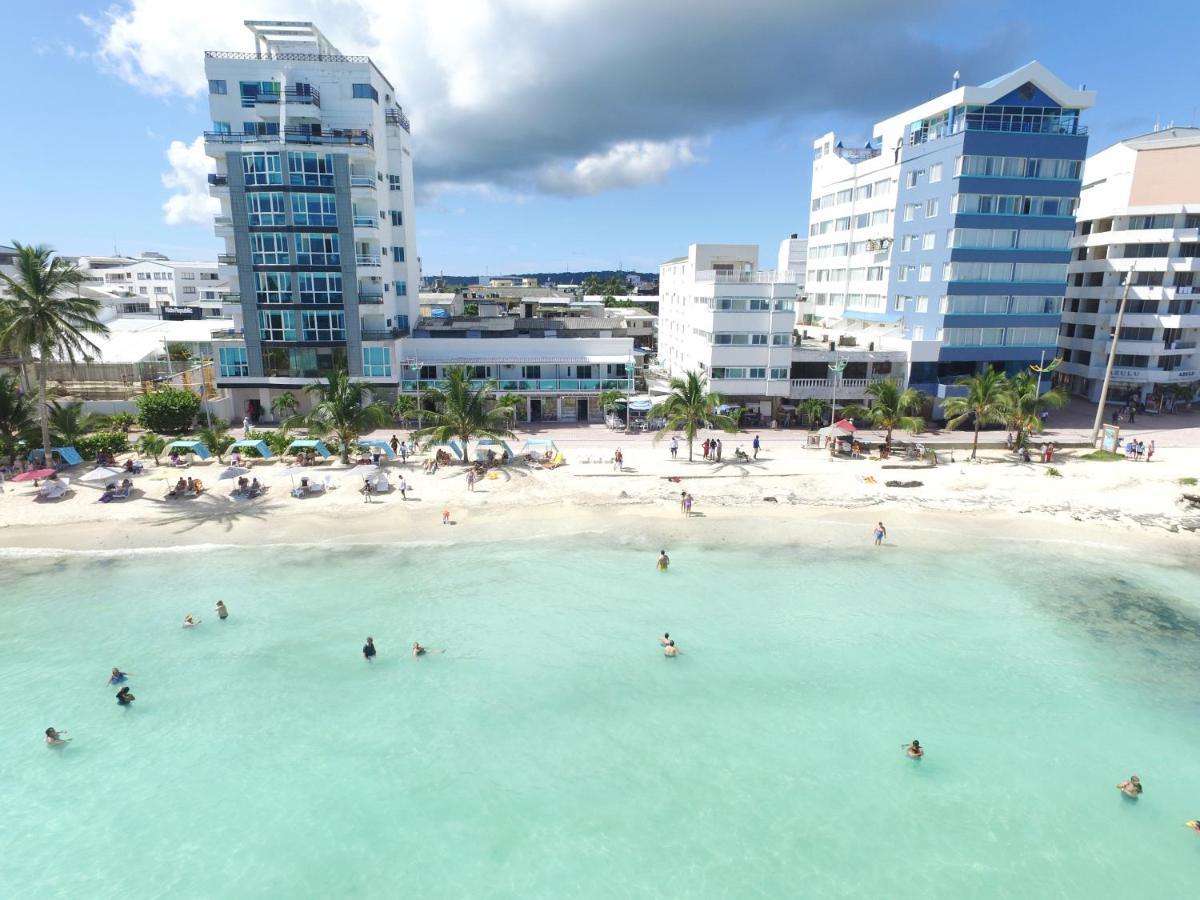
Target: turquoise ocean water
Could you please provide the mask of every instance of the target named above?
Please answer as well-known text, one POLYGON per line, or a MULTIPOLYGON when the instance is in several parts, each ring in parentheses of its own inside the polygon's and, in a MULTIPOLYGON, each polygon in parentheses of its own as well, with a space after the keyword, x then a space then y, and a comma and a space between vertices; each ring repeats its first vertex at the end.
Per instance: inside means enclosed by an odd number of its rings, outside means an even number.
POLYGON ((1200 881, 1200 836, 1183 827, 1200 809, 1200 575, 1105 557, 1089 562, 1040 546, 1001 546, 937 556, 900 548, 817 551, 673 548, 669 574, 653 571, 657 547, 637 551, 579 538, 562 544, 502 543, 445 548, 257 548, 48 560, 4 560, 0 610, 0 804, 0 897, 27 897, 463 897, 1159 897, 1192 895, 1200 881), (114 664, 133 673, 134 708, 119 709, 105 678, 114 664), (1139 803, 1124 801, 1113 785, 1136 772, 1147 787, 1139 803), (68 729, 75 741, 60 751, 42 745, 46 725, 68 729), (667 661, 656 644, 663 630, 676 637, 684 655, 667 661), (915 737, 928 747, 925 761, 908 762, 900 747, 915 737), (407 649, 415 638, 439 652, 415 661, 407 649), (368 633, 380 648, 373 665, 359 655, 368 633), (224 597, 233 617, 218 623, 211 607, 224 597), (205 619, 195 631, 179 628, 187 611, 205 619))

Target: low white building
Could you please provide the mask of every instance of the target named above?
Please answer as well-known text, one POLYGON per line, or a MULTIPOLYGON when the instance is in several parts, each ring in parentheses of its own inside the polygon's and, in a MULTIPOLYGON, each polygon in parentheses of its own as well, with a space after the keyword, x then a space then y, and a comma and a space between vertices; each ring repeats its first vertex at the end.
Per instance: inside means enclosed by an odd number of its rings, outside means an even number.
POLYGON ((1118 343, 1108 400, 1151 400, 1154 407, 1169 385, 1200 384, 1200 128, 1170 128, 1118 142, 1086 160, 1059 338, 1060 353, 1064 362, 1055 378, 1071 392, 1097 402, 1101 390, 1125 278, 1132 268, 1134 273, 1118 343))
POLYGON ((78 260, 85 277, 84 286, 91 289, 104 306, 105 318, 134 315, 149 315, 161 318, 195 319, 200 318, 221 318, 222 305, 229 288, 228 282, 220 277, 217 262, 171 260, 153 252, 137 257, 84 256, 78 260))

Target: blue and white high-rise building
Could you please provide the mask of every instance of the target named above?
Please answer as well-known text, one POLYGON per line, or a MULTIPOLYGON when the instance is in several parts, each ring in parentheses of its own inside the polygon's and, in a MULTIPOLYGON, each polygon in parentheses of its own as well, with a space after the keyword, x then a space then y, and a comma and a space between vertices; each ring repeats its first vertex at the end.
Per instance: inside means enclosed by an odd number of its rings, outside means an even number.
POLYGON ((951 91, 878 123, 865 147, 849 149, 831 132, 814 143, 806 302, 799 309, 806 327, 848 346, 907 349, 909 359, 908 384, 936 395, 960 376, 992 368, 1014 372, 1055 354, 1087 136, 1080 114, 1094 103, 1094 92, 1069 87, 1039 63, 1034 62, 979 86, 962 86, 956 72, 951 91))

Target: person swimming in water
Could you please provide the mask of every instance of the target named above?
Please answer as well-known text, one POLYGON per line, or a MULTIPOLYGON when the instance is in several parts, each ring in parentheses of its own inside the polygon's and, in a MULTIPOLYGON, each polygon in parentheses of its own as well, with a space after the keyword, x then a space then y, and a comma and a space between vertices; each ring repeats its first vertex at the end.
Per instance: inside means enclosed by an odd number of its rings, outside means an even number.
POLYGON ((48 727, 45 731, 45 743, 49 746, 58 746, 63 745, 72 739, 64 737, 67 733, 66 731, 59 731, 52 727, 48 727))
POLYGON ((1185 823, 1186 826, 1199 833, 1200 833, 1200 820, 1193 820, 1185 823))
POLYGON ((660 556, 657 561, 657 569, 663 572, 667 572, 670 562, 669 557, 664 549, 660 551, 660 556))
POLYGON ((366 661, 370 662, 376 655, 376 649, 372 637, 368 636, 362 650, 363 655, 366 661))
POLYGON ((924 748, 922 748, 918 740, 914 740, 906 748, 906 753, 909 758, 916 759, 923 758, 924 752, 924 748))
POLYGON ((201 623, 202 620, 196 619, 191 614, 187 614, 184 618, 182 627, 187 628, 191 628, 201 623))
POLYGON ((412 654, 415 658, 426 654, 427 650, 418 642, 414 641, 412 648, 412 654))
POLYGON ((127 680, 131 673, 123 672, 118 667, 113 667, 108 682, 109 685, 117 685, 123 683, 127 680))
POLYGON ((1121 791, 1126 797, 1136 800, 1143 793, 1143 788, 1139 776, 1135 775, 1131 775, 1129 779, 1117 785, 1117 789, 1121 791))
POLYGON ((116 693, 116 699, 119 705, 124 706, 128 706, 136 699, 134 695, 131 694, 129 686, 124 686, 116 693))
POLYGON ((229 614, 227 608, 222 600, 217 600, 215 607, 216 611, 220 620, 224 620, 228 618, 229 614))
POLYGON ((674 640, 667 638, 664 647, 664 655, 668 657, 674 657, 678 655, 679 651, 675 644, 674 640))

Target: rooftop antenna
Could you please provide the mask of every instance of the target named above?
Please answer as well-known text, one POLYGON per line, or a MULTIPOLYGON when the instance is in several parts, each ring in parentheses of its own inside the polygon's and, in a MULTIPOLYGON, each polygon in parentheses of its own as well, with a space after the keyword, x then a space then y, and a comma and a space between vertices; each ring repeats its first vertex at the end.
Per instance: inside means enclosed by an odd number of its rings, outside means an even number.
POLYGON ((953 74, 952 79, 952 89, 956 89, 959 88, 961 81, 961 74, 960 70, 956 69, 953 74))

